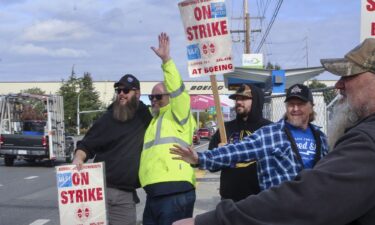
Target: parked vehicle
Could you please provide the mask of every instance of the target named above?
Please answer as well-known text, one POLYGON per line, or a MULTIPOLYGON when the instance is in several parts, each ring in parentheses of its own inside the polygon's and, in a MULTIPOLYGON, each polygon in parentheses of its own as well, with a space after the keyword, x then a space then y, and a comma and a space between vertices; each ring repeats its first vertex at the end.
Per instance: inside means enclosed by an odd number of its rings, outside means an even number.
POLYGON ((13 166, 15 160, 23 160, 30 162, 47 159, 50 165, 54 165, 54 160, 64 159, 69 163, 72 159, 72 151, 74 151, 74 139, 65 136, 64 130, 64 119, 63 100, 61 96, 53 95, 12 94, 0 96, 0 156, 4 157, 5 166, 13 166))
POLYGON ((198 145, 200 144, 200 138, 198 134, 197 135, 197 131, 195 131, 193 135, 193 144, 198 145))
POLYGON ((206 139, 210 140, 212 135, 211 131, 209 130, 211 129, 205 128, 202 128, 198 129, 197 133, 200 138, 202 139, 206 139))

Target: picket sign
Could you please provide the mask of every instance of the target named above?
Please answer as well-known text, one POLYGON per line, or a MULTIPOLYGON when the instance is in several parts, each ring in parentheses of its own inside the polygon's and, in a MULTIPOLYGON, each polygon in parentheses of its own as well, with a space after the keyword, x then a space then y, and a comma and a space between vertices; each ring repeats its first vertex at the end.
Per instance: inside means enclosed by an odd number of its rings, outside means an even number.
POLYGON ((187 52, 189 76, 193 78, 205 76, 210 76, 211 85, 215 102, 216 113, 218 120, 218 124, 220 131, 220 136, 223 143, 227 140, 220 103, 220 98, 218 94, 216 75, 233 71, 232 53, 232 44, 227 16, 226 6, 224 0, 186 0, 178 3, 187 41, 187 52))
POLYGON ((75 165, 56 166, 56 172, 58 195, 60 222, 61 225, 104 225, 108 224, 107 219, 107 215, 105 193, 105 180, 104 163, 85 163, 82 170, 78 171, 75 165))

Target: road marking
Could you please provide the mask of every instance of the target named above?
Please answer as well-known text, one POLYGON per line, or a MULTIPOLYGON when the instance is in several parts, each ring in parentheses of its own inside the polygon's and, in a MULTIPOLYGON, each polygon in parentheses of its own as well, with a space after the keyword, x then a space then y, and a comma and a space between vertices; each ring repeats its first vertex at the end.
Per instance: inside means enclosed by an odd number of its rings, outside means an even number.
POLYGON ((24 178, 25 180, 29 180, 37 178, 39 176, 31 176, 24 178))
POLYGON ((28 225, 42 225, 47 223, 51 220, 47 219, 39 219, 30 224, 28 225))

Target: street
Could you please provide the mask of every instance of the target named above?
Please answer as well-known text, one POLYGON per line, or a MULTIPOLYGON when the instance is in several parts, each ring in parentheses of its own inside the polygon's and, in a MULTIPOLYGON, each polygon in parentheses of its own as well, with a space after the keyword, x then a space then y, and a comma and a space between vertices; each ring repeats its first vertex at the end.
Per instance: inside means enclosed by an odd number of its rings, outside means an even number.
MULTIPOLYGON (((14 167, 5 167, 3 158, 0 158, 0 225, 41 225, 45 224, 50 225, 59 224, 59 218, 55 169, 42 162, 30 163, 23 161, 15 161, 14 167)), ((194 214, 199 214, 215 208, 220 199, 218 193, 219 173, 207 173, 203 171, 197 170, 196 174, 197 178, 197 198, 196 200, 194 214)), ((145 194, 142 189, 137 190, 141 203, 137 205, 137 220, 141 222, 145 198, 145 194)), ((197 151, 207 148, 208 142, 202 140, 200 145, 195 147, 197 151)), ((57 162, 55 166, 63 165, 65 162, 57 162)))

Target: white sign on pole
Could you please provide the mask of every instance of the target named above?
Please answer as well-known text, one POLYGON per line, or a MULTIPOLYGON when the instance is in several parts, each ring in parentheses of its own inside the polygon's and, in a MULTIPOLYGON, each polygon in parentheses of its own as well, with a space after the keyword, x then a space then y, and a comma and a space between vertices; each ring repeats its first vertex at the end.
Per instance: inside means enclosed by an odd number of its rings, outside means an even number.
POLYGON ((242 65, 245 67, 252 68, 256 68, 263 69, 263 54, 243 54, 242 57, 242 65))
POLYGON ((232 44, 228 22, 226 8, 224 0, 188 0, 178 3, 188 43, 187 47, 188 67, 190 77, 198 77, 206 75, 212 75, 220 73, 224 73, 233 71, 232 52, 231 54, 232 44))
POLYGON ((79 171, 76 169, 75 165, 56 166, 56 171, 58 194, 60 221, 60 225, 103 225, 107 224, 106 203, 105 198, 104 163, 88 163, 83 165, 83 169, 79 171))
POLYGON ((362 0, 361 3, 361 42, 365 39, 370 37, 375 38, 375 0, 362 0))

